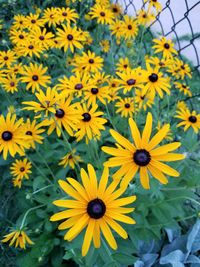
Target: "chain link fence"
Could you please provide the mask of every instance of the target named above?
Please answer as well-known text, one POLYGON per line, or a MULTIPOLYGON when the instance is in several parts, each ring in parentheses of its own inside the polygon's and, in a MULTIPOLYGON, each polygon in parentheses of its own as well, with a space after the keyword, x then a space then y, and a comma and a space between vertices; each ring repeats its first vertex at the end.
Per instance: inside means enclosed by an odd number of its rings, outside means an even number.
MULTIPOLYGON (((145 34, 150 34, 155 36, 159 34, 173 40, 175 44, 181 58, 187 57, 192 63, 193 67, 193 71, 197 71, 200 76, 200 1, 196 0, 158 0, 162 5, 162 10, 157 14, 156 18, 147 28, 145 34)), ((123 8, 125 13, 133 16, 137 15, 137 11, 140 9, 145 9, 148 3, 143 0, 116 0, 113 2, 120 4, 123 8)))

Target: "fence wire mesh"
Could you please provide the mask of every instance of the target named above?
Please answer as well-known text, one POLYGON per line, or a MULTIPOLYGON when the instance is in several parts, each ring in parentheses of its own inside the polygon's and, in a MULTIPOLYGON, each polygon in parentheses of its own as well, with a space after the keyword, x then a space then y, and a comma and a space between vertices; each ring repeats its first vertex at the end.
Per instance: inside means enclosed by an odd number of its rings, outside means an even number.
MULTIPOLYGON (((186 56, 192 61, 193 65, 193 71, 197 71, 200 76, 200 1, 196 0, 161 0, 162 6, 162 10, 157 14, 155 19, 146 29, 145 34, 150 33, 153 37, 153 34, 159 33, 161 35, 171 39, 175 42, 176 48, 179 54, 182 59, 186 56), (174 8, 176 3, 176 13, 174 8)), ((148 1, 140 0, 115 0, 114 2, 119 4, 124 7, 124 12, 134 16, 137 15, 138 9, 145 9, 148 1)))

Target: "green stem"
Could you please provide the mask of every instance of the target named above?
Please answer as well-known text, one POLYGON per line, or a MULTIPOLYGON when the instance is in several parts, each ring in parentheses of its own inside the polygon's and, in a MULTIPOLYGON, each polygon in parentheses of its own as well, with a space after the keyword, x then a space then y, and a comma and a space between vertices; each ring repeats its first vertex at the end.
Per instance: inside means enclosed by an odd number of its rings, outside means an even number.
POLYGON ((37 190, 32 193, 32 195, 37 194, 37 193, 46 189, 55 185, 52 184, 50 185, 46 186, 37 190))
POLYGON ((28 209, 30 210, 27 210, 23 218, 20 228, 20 230, 22 230, 26 219, 29 213, 34 210, 38 209, 45 206, 45 204, 43 204, 38 206, 28 209))
MULTIPOLYGON (((187 220, 197 216, 198 215, 194 214, 190 216, 189 216, 176 220, 177 222, 187 220)), ((172 220, 165 223, 161 224, 150 225, 150 227, 161 227, 165 225, 167 225, 173 222, 172 220)))
POLYGON ((106 101, 106 105, 105 105, 108 118, 113 128, 117 131, 117 130, 112 120, 108 107, 107 103, 106 101))

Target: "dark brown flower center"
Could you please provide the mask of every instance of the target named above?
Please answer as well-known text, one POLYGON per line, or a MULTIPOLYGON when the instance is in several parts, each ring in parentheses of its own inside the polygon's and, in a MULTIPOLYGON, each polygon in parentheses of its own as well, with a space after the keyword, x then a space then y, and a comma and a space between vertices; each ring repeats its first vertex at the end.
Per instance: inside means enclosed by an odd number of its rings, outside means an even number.
POLYGON ((25 170, 24 166, 23 168, 22 166, 20 169, 21 172, 24 172, 25 170))
POLYGON ((118 10, 115 6, 113 9, 114 14, 115 13, 119 12, 118 11, 118 10))
POLYGON ((130 85, 134 85, 136 82, 136 80, 134 79, 129 79, 128 81, 127 79, 127 84, 130 85))
POLYGON ((63 12, 62 14, 65 18, 67 16, 67 12, 63 12))
POLYGON ((171 46, 167 43, 165 43, 164 46, 164 48, 169 49, 170 47, 171 46))
POLYGON ((156 82, 158 79, 158 75, 154 73, 153 73, 149 76, 149 80, 152 82, 156 82))
POLYGON ((32 132, 31 131, 27 131, 26 134, 27 135, 28 135, 32 136, 32 132))
POLYGON ((98 88, 92 88, 91 91, 91 93, 95 95, 98 94, 99 91, 98 88))
POLYGON ((149 152, 144 149, 140 149, 136 150, 136 151, 133 156, 133 159, 136 164, 140 166, 144 166, 148 165, 151 160, 151 157, 149 152))
POLYGON ((2 139, 5 141, 10 141, 12 138, 13 134, 9 131, 4 131, 2 134, 2 139))
POLYGON ((20 34, 19 37, 20 39, 24 39, 24 35, 20 34))
POLYGON ((74 157, 70 154, 68 157, 68 159, 72 159, 74 157))
POLYGON ((94 60, 93 59, 89 59, 89 63, 92 64, 94 63, 94 60))
POLYGON ((88 203, 87 210, 88 215, 92 218, 95 219, 99 219, 103 217, 106 211, 106 207, 104 202, 100 199, 96 198, 97 199, 92 200, 88 203))
POLYGON ((105 17, 105 12, 100 12, 100 15, 103 17, 105 17))
POLYGON ((45 39, 44 36, 40 36, 39 39, 42 41, 45 39))
POLYGON ((29 45, 28 48, 32 50, 34 47, 33 45, 29 45))
POLYGON ((8 60, 8 56, 5 56, 4 59, 5 61, 8 60))
POLYGON ((88 113, 84 113, 82 114, 83 118, 84 123, 85 122, 89 122, 91 119, 91 115, 88 113))
POLYGON ((33 75, 32 78, 33 81, 38 81, 39 78, 38 75, 33 75))
POLYGON ((185 68, 184 64, 183 66, 182 64, 181 69, 183 69, 184 71, 185 68))
POLYGON ((35 21, 37 20, 33 19, 32 18, 31 23, 35 24, 37 22, 35 21))
POLYGON ((57 118, 63 118, 65 114, 64 110, 62 109, 57 109, 55 115, 57 118))
POLYGON ((80 83, 79 83, 75 85, 75 89, 77 90, 81 90, 83 87, 84 86, 80 83))
POLYGON ((73 40, 73 35, 69 34, 68 33, 67 38, 69 41, 73 40))
POLYGON ((126 107, 124 108, 130 108, 130 104, 128 103, 127 102, 124 106, 126 107))
POLYGON ((15 86, 15 83, 14 82, 10 82, 10 86, 13 87, 15 86))
POLYGON ((132 30, 132 25, 128 25, 128 29, 131 30, 132 30))
POLYGON ((193 115, 188 118, 191 123, 196 123, 197 121, 197 117, 193 115))

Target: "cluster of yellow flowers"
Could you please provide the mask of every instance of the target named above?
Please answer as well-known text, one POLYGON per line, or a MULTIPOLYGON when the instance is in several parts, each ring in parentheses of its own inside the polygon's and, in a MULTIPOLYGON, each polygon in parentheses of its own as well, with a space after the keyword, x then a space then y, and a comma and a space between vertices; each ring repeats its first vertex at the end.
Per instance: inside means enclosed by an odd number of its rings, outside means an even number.
MULTIPOLYGON (((192 92, 185 82, 185 78, 192 78, 189 65, 178 58, 178 54, 172 42, 164 37, 154 39, 152 47, 153 53, 143 58, 143 64, 139 67, 139 61, 130 59, 125 53, 121 57, 110 50, 124 46, 126 51, 138 35, 141 27, 145 27, 153 21, 156 15, 162 8, 158 1, 146 0, 147 9, 139 10, 136 17, 131 17, 123 14, 122 7, 107 0, 97 0, 84 18, 87 23, 94 24, 100 29, 97 35, 82 28, 79 23, 80 17, 76 10, 69 7, 51 7, 26 15, 15 15, 8 34, 13 48, 0 52, 0 84, 6 97, 10 101, 14 95, 23 92, 23 101, 19 103, 20 107, 18 114, 13 106, 8 107, 8 113, 3 112, 0 116, 0 150, 5 160, 10 156, 14 158, 19 155, 26 158, 15 160, 11 167, 11 173, 14 177, 13 184, 21 188, 23 178, 28 179, 32 166, 28 159, 28 150, 35 150, 38 144, 42 144, 44 139, 44 132, 51 136, 54 132, 68 144, 68 137, 75 137, 74 147, 61 158, 59 165, 68 166, 73 168, 84 160, 76 153, 75 144, 85 139, 87 146, 91 140, 101 140, 102 134, 110 125, 110 133, 116 143, 116 147, 103 146, 101 150, 112 156, 105 162, 102 176, 99 180, 92 165, 88 164, 88 173, 81 168, 82 184, 71 178, 58 181, 61 187, 74 200, 56 200, 54 205, 68 209, 52 216, 50 221, 66 220, 59 225, 60 230, 69 229, 64 238, 69 241, 75 238, 83 229, 87 227, 81 255, 86 256, 92 240, 96 248, 100 248, 100 233, 101 231, 111 248, 116 249, 117 245, 110 228, 116 232, 123 238, 127 238, 128 234, 116 221, 131 224, 136 223, 133 219, 123 214, 131 212, 135 209, 122 207, 135 201, 135 195, 118 199, 125 191, 135 175, 139 173, 141 185, 145 190, 150 188, 149 174, 163 184, 169 183, 166 174, 175 177, 179 176, 179 172, 163 162, 168 162, 182 160, 184 155, 170 152, 181 146, 180 142, 174 142, 158 146, 164 139, 169 141, 173 140, 170 124, 157 122, 157 132, 152 138, 153 118, 151 111, 147 114, 143 132, 141 133, 135 120, 136 116, 152 109, 158 98, 160 102, 167 95, 180 93, 185 95, 192 96, 192 92), (111 118, 119 114, 129 123, 132 142, 119 133, 111 118), (112 182, 108 185, 109 168, 119 167, 112 177, 112 182), (107 57, 109 53, 113 55, 110 69, 107 65, 107 57), (61 61, 61 67, 62 73, 58 74, 56 70, 61 61), (25 120, 23 116, 28 110, 29 118, 25 120)), ((182 121, 176 127, 183 126, 186 131, 191 126, 197 134, 200 128, 200 115, 195 111, 190 111, 184 102, 178 102, 177 107, 177 114, 173 115, 182 121)), ((25 243, 33 243, 21 229, 5 236, 4 242, 11 240, 10 246, 16 241, 16 247, 25 248, 25 243)))

